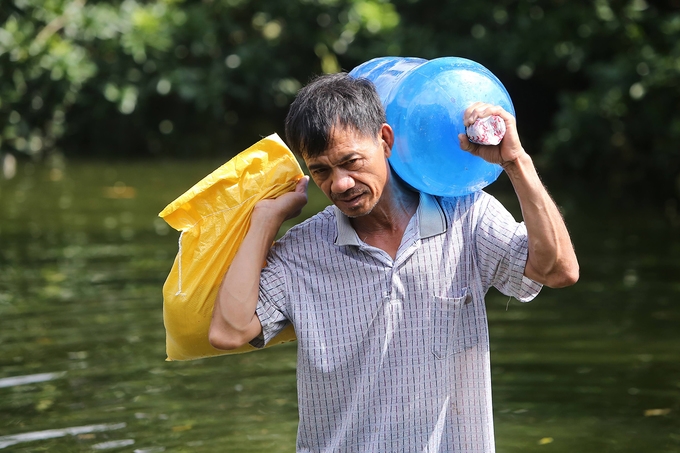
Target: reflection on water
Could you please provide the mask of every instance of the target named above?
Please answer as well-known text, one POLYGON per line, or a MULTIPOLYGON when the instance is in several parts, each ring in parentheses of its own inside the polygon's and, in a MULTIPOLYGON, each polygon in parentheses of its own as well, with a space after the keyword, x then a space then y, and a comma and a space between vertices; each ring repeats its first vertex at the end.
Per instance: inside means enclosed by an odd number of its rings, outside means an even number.
MULTIPOLYGON (((221 162, 122 164, 56 162, 44 167, 17 162, 12 180, 0 179, 0 447, 11 451, 90 451, 293 452, 297 422, 294 343, 255 353, 187 362, 165 362, 161 288, 177 249, 177 234, 155 215, 170 201, 218 166, 221 162)), ((556 291, 546 289, 536 302, 524 305, 493 293, 488 300, 492 348, 493 384, 498 452, 567 451, 597 452, 680 451, 680 310, 677 305, 680 294, 680 235, 653 211, 611 212, 576 199, 561 198, 582 263, 582 280, 573 288, 556 291)), ((316 197, 311 212, 326 202, 316 197)))
POLYGON ((66 372, 59 372, 55 373, 42 373, 23 376, 19 376, 4 378, 0 378, 0 388, 7 387, 11 387, 15 386, 28 384, 49 381, 64 376, 66 372))
MULTIPOLYGON (((70 435, 88 435, 92 433, 103 432, 125 428, 125 423, 109 424, 83 426, 60 429, 56 429, 18 434, 5 436, 0 436, 0 449, 24 442, 51 439, 63 437, 70 435)), ((118 441, 112 441, 93 445, 92 448, 97 448, 97 445, 116 444, 115 446, 120 446, 118 441)), ((130 443, 125 442, 125 445, 130 445, 130 443)))

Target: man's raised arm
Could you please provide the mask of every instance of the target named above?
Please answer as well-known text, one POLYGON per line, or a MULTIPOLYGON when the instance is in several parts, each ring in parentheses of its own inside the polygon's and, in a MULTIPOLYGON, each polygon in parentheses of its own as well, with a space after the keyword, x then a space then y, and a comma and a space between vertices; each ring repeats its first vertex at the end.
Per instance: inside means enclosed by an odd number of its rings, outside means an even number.
POLYGON ((502 165, 512 183, 519 200, 528 236, 528 256, 524 274, 528 278, 550 287, 562 287, 574 284, 579 279, 579 265, 564 221, 556 205, 541 182, 531 159, 522 146, 518 136, 515 118, 500 107, 477 103, 469 107, 464 114, 464 125, 468 126, 478 119, 497 114, 505 121, 506 133, 499 146, 486 146, 470 143, 464 133, 459 136, 461 148, 490 162, 502 165))
POLYGON ((215 303, 209 333, 209 341, 212 346, 219 349, 235 349, 249 342, 260 334, 263 329, 255 312, 259 294, 259 285, 262 266, 279 229, 284 221, 297 216, 307 201, 307 186, 309 179, 306 175, 298 183, 294 191, 285 194, 275 199, 265 199, 256 204, 251 217, 250 227, 222 281, 215 303))

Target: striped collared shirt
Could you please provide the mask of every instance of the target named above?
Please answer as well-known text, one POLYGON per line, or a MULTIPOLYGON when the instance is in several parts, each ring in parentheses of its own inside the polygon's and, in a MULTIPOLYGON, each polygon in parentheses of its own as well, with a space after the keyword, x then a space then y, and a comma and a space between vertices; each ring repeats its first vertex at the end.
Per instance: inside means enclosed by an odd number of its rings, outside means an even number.
POLYGON ((257 314, 263 327, 263 336, 252 343, 261 346, 289 323, 293 323, 298 337, 298 399, 300 416, 297 452, 494 452, 488 335, 484 296, 491 285, 510 296, 529 302, 540 290, 541 286, 523 276, 527 253, 526 227, 516 222, 496 199, 483 192, 457 198, 437 198, 421 193, 418 210, 409 222, 394 260, 387 253, 360 240, 347 218, 334 205, 295 227, 273 246, 262 273, 257 314))

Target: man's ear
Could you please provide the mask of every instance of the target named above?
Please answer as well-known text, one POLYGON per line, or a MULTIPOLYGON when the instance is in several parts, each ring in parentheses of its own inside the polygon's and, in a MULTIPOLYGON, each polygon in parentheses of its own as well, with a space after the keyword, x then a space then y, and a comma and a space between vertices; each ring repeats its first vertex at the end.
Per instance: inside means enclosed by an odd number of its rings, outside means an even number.
POLYGON ((381 128, 380 133, 380 139, 384 142, 385 146, 385 153, 386 157, 390 157, 392 148, 394 143, 394 133, 392 128, 386 123, 384 123, 381 128))

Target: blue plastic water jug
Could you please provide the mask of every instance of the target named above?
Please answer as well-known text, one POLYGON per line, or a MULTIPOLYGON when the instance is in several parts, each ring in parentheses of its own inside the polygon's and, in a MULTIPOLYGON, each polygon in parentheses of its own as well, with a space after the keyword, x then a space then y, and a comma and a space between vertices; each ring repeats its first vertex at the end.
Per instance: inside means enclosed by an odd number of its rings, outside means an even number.
POLYGON ((375 85, 382 102, 386 106, 387 97, 391 90, 399 81, 402 76, 411 70, 429 61, 421 58, 407 57, 380 57, 368 61, 357 67, 352 70, 349 75, 357 78, 361 77, 371 80, 375 85))
POLYGON ((403 180, 420 191, 441 196, 461 196, 480 190, 495 181, 503 170, 499 165, 489 163, 460 149, 458 142, 458 134, 466 132, 463 123, 463 113, 470 104, 479 101, 501 106, 507 111, 514 115, 514 107, 507 91, 502 84, 490 71, 480 64, 464 58, 452 57, 437 58, 429 61, 418 58, 390 57, 381 57, 366 62, 350 71, 350 76, 367 78, 375 84, 386 111, 388 123, 394 128, 395 142, 389 161, 394 170, 403 180))

